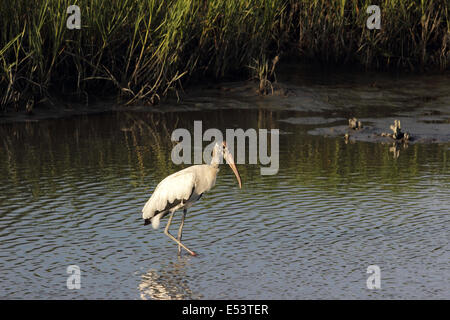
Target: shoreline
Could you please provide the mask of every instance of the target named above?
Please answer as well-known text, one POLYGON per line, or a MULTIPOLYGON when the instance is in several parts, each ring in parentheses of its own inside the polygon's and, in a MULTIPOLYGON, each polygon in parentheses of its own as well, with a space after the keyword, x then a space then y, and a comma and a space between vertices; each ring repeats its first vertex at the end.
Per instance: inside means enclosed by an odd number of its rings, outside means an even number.
MULTIPOLYGON (((311 79, 309 84, 299 84, 295 82, 290 85, 284 84, 292 82, 287 74, 287 78, 276 84, 274 95, 259 95, 254 81, 244 81, 221 83, 210 85, 199 85, 188 89, 180 101, 168 99, 155 106, 138 104, 130 106, 118 104, 114 98, 89 105, 62 103, 64 107, 38 108, 30 116, 24 112, 9 112, 0 116, 0 125, 23 123, 34 123, 42 121, 63 119, 80 116, 100 115, 115 112, 140 112, 161 113, 241 109, 265 109, 288 115, 276 121, 288 126, 297 125, 305 126, 308 134, 326 137, 343 138, 348 133, 348 142, 364 141, 378 143, 399 143, 388 137, 382 137, 381 133, 390 132, 389 127, 395 120, 401 120, 403 129, 411 134, 413 138, 406 143, 450 143, 450 132, 448 128, 450 121, 450 95, 445 94, 446 87, 438 88, 433 93, 425 87, 418 90, 415 82, 404 80, 403 92, 395 89, 389 89, 390 83, 386 83, 386 88, 375 88, 368 83, 364 83, 358 87, 350 89, 345 82, 334 85, 324 85, 311 79), (355 107, 338 101, 329 101, 332 96, 354 102, 357 97, 365 96, 381 106, 367 109, 367 104, 359 100, 361 111, 356 111, 355 107), (391 108, 384 107, 407 99, 413 102, 422 94, 426 94, 424 101, 405 107, 391 108), (348 128, 348 118, 355 116, 364 123, 362 130, 352 130, 348 128), (409 85, 415 94, 409 98, 409 85)), ((445 82, 447 75, 442 79, 433 77, 437 83, 445 82)), ((400 80, 396 79, 392 83, 396 83, 400 80)), ((430 82, 425 78, 424 83, 430 82)))

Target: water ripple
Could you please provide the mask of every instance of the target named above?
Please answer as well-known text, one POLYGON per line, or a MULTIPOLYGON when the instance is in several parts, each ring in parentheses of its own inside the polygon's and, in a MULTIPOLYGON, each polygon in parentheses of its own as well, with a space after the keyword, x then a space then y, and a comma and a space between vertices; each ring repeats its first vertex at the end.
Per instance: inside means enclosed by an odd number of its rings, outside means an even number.
MULTIPOLYGON (((81 133, 77 145, 67 144, 68 137, 53 135, 52 156, 44 152, 37 158, 40 148, 21 149, 22 145, 40 144, 31 137, 20 145, 10 145, 10 156, 0 155, 0 175, 3 182, 0 188, 0 298, 62 299, 87 298, 115 299, 209 299, 410 298, 449 298, 450 284, 442 276, 449 273, 449 192, 448 149, 432 146, 415 145, 405 150, 395 164, 389 160, 389 150, 382 145, 359 143, 357 152, 349 152, 343 141, 307 136, 302 129, 284 128, 294 134, 280 136, 280 170, 276 176, 261 176, 257 165, 239 166, 244 187, 239 191, 231 171, 224 167, 219 174, 216 187, 188 211, 182 240, 200 254, 195 258, 185 255, 177 259, 176 245, 159 230, 143 226, 141 210, 157 183, 164 177, 180 168, 170 163, 170 145, 154 140, 153 133, 120 131, 127 119, 104 116, 85 121, 67 120, 63 127, 77 127, 81 133), (382 292, 366 290, 367 265, 378 264, 382 270, 382 292), (82 273, 82 289, 77 291, 66 289, 66 267, 73 264, 80 266, 82 273), (117 129, 105 134, 111 123, 116 123, 117 129)), ((180 218, 177 212, 172 230, 176 234, 180 218)), ((38 124, 36 130, 48 130, 38 124)))

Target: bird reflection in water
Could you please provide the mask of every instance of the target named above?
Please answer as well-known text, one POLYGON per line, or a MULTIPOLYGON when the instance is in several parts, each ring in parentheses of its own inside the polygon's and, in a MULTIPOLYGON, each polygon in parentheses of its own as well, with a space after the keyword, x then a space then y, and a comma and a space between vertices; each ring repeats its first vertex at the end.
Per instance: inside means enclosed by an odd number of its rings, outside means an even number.
POLYGON ((172 262, 167 266, 162 268, 159 271, 152 269, 143 274, 138 288, 140 292, 140 296, 142 300, 175 300, 196 299, 200 299, 201 295, 193 293, 188 286, 186 275, 186 267, 189 257, 182 258, 179 258, 177 262, 172 262))

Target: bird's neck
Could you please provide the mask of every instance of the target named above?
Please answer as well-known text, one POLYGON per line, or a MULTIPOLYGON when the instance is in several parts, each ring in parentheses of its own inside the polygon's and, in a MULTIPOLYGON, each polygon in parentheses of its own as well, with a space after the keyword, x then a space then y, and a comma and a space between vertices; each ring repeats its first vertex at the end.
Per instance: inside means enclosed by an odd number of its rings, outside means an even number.
POLYGON ((211 162, 210 166, 215 169, 218 169, 219 168, 219 164, 217 163, 215 163, 211 162))
POLYGON ((210 166, 217 169, 219 167, 220 161, 221 160, 219 154, 217 153, 215 153, 212 158, 211 161, 210 166))

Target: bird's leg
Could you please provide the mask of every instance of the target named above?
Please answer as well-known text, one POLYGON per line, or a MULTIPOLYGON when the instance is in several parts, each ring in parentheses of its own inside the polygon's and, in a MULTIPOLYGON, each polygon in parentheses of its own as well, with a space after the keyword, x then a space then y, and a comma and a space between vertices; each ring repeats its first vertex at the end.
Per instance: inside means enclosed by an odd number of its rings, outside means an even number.
POLYGON ((173 236, 168 231, 173 218, 174 212, 171 212, 171 214, 169 218, 168 222, 164 231, 165 234, 170 238, 177 243, 192 255, 194 256, 198 255, 196 253, 189 249, 183 244, 179 241, 173 236))
MULTIPOLYGON (((187 212, 187 209, 184 209, 183 211, 181 224, 180 225, 178 233, 178 241, 181 242, 182 236, 182 229, 184 224, 185 216, 187 212)), ((178 245, 178 255, 182 254, 181 253, 181 247, 182 246, 178 245)))

